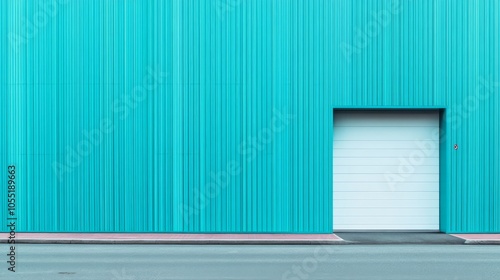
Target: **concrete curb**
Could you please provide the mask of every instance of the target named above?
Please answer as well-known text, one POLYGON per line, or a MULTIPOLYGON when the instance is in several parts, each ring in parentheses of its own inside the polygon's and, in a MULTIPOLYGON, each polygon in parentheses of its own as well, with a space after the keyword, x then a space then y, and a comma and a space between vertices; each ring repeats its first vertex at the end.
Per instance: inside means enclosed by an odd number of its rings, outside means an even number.
POLYGON ((500 240, 474 240, 470 239, 465 241, 465 244, 470 245, 500 245, 500 240))
MULTIPOLYGON (((225 239, 216 240, 218 239, 210 240, 186 240, 178 239, 180 240, 150 239, 119 239, 121 240, 113 239, 61 239, 57 240, 51 239, 17 239, 15 244, 127 244, 131 245, 135 244, 140 245, 153 244, 176 245, 345 245, 353 243, 343 240, 264 240, 260 239, 234 240, 225 239)), ((2 240, 0 243, 7 243, 6 240, 2 240)))
MULTIPOLYGON (((48 239, 17 239, 15 244, 111 244, 134 245, 162 244, 163 245, 500 245, 500 240, 466 240, 462 243, 456 244, 452 244, 444 242, 422 243, 424 242, 379 242, 375 241, 371 242, 365 242, 341 240, 157 240, 127 239, 120 240, 112 239, 62 239, 58 240, 48 239)), ((0 244, 7 244, 7 240, 1 240, 0 244)))
MULTIPOLYGON (((209 234, 188 234, 154 233, 53 233, 17 233, 16 243, 33 244, 173 244, 204 245, 215 244, 219 245, 226 244, 251 244, 255 245, 260 244, 301 244, 305 245, 320 244, 346 244, 346 241, 334 234, 209 234)), ((6 239, 0 239, 0 243, 6 243, 6 239)))
POLYGON ((473 234, 451 234, 451 235, 464 240, 466 245, 500 245, 500 234, 496 233, 484 234, 477 234, 471 233, 473 234))

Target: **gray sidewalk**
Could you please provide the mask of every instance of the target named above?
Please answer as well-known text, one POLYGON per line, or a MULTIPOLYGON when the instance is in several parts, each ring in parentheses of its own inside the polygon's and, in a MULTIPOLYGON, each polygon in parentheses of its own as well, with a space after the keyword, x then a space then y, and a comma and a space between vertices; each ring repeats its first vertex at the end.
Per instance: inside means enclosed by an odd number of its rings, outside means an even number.
MULTIPOLYGON (((290 244, 344 244, 348 243, 334 234, 183 234, 161 233, 17 233, 16 243, 41 244, 195 244, 212 244, 216 245, 221 244, 250 244, 254 245, 267 244, 281 244, 285 245, 290 244)), ((5 244, 5 238, 0 241, 5 244)))
MULTIPOLYGON (((441 233, 383 232, 348 232, 332 234, 182 234, 160 233, 16 233, 16 243, 35 244, 201 244, 248 244, 253 245, 268 244, 297 245, 320 244, 343 245, 411 244, 454 245, 470 244, 471 245, 480 244, 495 245, 500 244, 500 234, 456 234, 452 235, 441 233)), ((0 243, 7 243, 7 239, 0 239, 0 243)))

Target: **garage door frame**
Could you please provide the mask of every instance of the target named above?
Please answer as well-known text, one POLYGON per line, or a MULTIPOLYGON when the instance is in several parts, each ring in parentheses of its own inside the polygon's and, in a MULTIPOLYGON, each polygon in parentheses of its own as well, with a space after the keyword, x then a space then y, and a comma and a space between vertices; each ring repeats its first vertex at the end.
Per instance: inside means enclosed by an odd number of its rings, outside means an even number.
MULTIPOLYGON (((447 185, 447 162, 448 150, 450 146, 446 131, 447 131, 447 121, 446 117, 447 109, 445 106, 413 107, 390 107, 384 106, 382 107, 334 107, 332 113, 332 124, 333 132, 331 140, 331 151, 333 155, 333 142, 335 131, 334 123, 336 111, 392 111, 396 112, 401 111, 436 111, 439 115, 439 132, 440 130, 439 141, 439 232, 446 232, 447 216, 447 200, 448 196, 447 185)), ((333 171, 331 180, 332 186, 331 190, 332 192, 330 196, 332 201, 331 218, 330 220, 333 221, 332 228, 333 232, 342 232, 335 229, 333 197, 335 185, 334 184, 333 171)), ((332 156, 331 161, 332 168, 335 168, 332 156)), ((420 230, 402 230, 406 232, 410 231, 413 232, 420 230)), ((374 231, 372 230, 352 230, 355 231, 374 231)))

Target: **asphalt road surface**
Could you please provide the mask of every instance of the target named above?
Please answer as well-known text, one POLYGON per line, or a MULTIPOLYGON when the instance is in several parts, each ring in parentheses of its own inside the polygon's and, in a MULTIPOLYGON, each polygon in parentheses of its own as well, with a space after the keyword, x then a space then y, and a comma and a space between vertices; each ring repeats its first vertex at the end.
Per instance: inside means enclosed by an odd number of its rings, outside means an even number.
POLYGON ((288 279, 292 280, 315 279, 431 279, 470 280, 481 279, 496 280, 500 279, 500 246, 442 245, 352 245, 336 246, 328 245, 292 246, 208 245, 202 246, 180 245, 44 245, 18 244, 16 250, 16 273, 8 271, 8 244, 0 244, 1 264, 0 279, 27 279, 32 280, 45 279, 49 280, 68 279, 114 280, 207 279, 221 280, 230 279, 288 279))

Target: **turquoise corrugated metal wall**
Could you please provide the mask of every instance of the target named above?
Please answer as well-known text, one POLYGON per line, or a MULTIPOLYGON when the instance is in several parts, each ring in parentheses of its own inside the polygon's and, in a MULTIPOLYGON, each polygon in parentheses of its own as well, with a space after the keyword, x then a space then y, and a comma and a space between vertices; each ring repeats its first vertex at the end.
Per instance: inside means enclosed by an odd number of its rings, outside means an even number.
MULTIPOLYGON (((500 232, 500 145, 499 1, 413 0, 404 1, 300 0, 106 1, 49 0, 45 1, 1 1, 0 6, 0 83, 1 87, 0 128, 1 166, 17 164, 18 231, 79 232, 304 232, 323 233, 332 231, 332 109, 340 107, 360 108, 444 108, 443 123, 441 227, 446 232, 500 232), (461 147, 456 152, 452 146, 455 142, 461 147)), ((2 218, 6 218, 6 199, 0 199, 2 218)))

